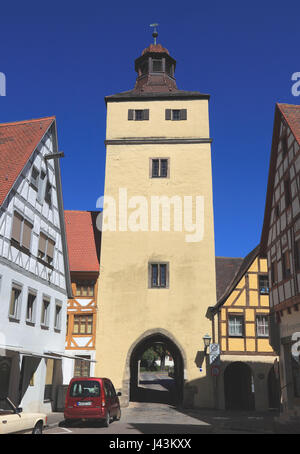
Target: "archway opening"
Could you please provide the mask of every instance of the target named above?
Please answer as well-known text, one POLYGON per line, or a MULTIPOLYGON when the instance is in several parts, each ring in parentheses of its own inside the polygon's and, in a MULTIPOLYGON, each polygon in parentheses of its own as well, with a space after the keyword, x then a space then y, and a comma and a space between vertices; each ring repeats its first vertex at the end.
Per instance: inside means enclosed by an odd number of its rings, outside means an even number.
POLYGON ((225 406, 226 410, 242 410, 247 411, 255 409, 254 381, 251 369, 247 364, 240 362, 234 362, 226 367, 224 374, 225 406))
POLYGON ((183 372, 184 368, 182 355, 176 344, 166 336, 160 333, 157 333, 146 337, 137 344, 132 352, 130 359, 130 390, 129 397, 130 401, 141 402, 150 402, 165 403, 173 405, 177 405, 182 402, 183 394, 183 372))

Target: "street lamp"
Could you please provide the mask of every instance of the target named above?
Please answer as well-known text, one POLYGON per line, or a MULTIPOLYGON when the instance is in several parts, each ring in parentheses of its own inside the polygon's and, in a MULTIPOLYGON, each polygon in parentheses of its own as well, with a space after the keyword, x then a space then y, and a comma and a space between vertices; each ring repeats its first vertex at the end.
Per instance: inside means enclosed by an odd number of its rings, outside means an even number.
POLYGON ((211 340, 211 336, 208 334, 207 334, 203 336, 204 346, 205 347, 204 349, 205 355, 207 352, 207 348, 209 347, 211 340))

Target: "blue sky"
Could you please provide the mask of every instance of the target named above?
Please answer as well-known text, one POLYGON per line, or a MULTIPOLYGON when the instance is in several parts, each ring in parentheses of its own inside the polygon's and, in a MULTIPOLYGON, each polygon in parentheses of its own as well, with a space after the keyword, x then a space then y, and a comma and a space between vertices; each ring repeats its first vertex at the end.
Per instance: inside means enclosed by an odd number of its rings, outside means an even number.
POLYGON ((300 2, 295 0, 278 1, 254 0, 250 2, 232 1, 164 1, 148 3, 137 1, 57 1, 45 2, 29 0, 6 2, 0 6, 0 72, 5 73, 7 82, 7 97, 0 97, 0 123, 53 115, 57 116, 59 144, 66 157, 61 160, 65 209, 95 210, 97 198, 103 194, 105 163, 105 136, 106 114, 104 96, 133 88, 135 81, 134 61, 152 41, 149 23, 159 22, 159 40, 177 61, 176 78, 179 89, 194 90, 210 94, 210 125, 211 129, 216 253, 220 256, 245 256, 259 241, 263 219, 275 102, 300 104, 300 97, 291 96, 292 74, 300 71, 299 50, 299 28, 300 2))

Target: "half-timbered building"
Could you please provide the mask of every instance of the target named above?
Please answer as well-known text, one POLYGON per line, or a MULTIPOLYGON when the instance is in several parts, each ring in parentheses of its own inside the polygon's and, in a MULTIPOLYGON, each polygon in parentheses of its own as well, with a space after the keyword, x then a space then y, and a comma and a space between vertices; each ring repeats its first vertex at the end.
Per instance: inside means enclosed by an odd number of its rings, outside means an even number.
POLYGON ((57 387, 62 383, 61 375, 62 357, 64 349, 67 300, 71 293, 70 279, 65 234, 64 217, 59 160, 62 153, 58 153, 56 122, 55 117, 49 117, 0 125, 0 386, 1 394, 8 395, 16 405, 22 406, 25 411, 50 411, 55 407, 57 387))
POLYGON ((259 256, 259 245, 243 259, 223 258, 216 257, 217 304, 209 309, 207 314, 212 322, 212 342, 220 344, 220 356, 211 366, 211 370, 215 375, 215 392, 217 400, 216 407, 221 409, 234 410, 265 410, 279 407, 279 389, 274 368, 276 357, 269 341, 269 289, 267 269, 267 260, 259 256))
POLYGON ((96 226, 96 219, 99 212, 65 210, 65 218, 69 256, 73 297, 68 302, 68 313, 66 343, 66 351, 74 357, 74 361, 67 359, 64 360, 64 381, 66 385, 73 376, 94 376, 95 356, 96 318, 97 306, 97 297, 99 270, 99 251, 101 235, 96 226))
POLYGON ((262 252, 267 258, 270 284, 271 340, 273 347, 280 355, 280 375, 282 394, 282 415, 288 417, 300 416, 300 377, 299 354, 296 343, 300 338, 300 204, 300 106, 276 103, 266 202, 264 220, 261 240, 262 252))

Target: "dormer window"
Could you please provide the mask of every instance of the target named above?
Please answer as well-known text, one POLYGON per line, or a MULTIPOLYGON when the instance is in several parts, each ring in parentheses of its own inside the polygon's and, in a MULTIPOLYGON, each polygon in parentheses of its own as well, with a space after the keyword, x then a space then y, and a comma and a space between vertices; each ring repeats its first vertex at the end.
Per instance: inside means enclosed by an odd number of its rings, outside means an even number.
POLYGON ((163 70, 163 64, 162 59, 153 59, 152 62, 153 72, 162 72, 163 70))

